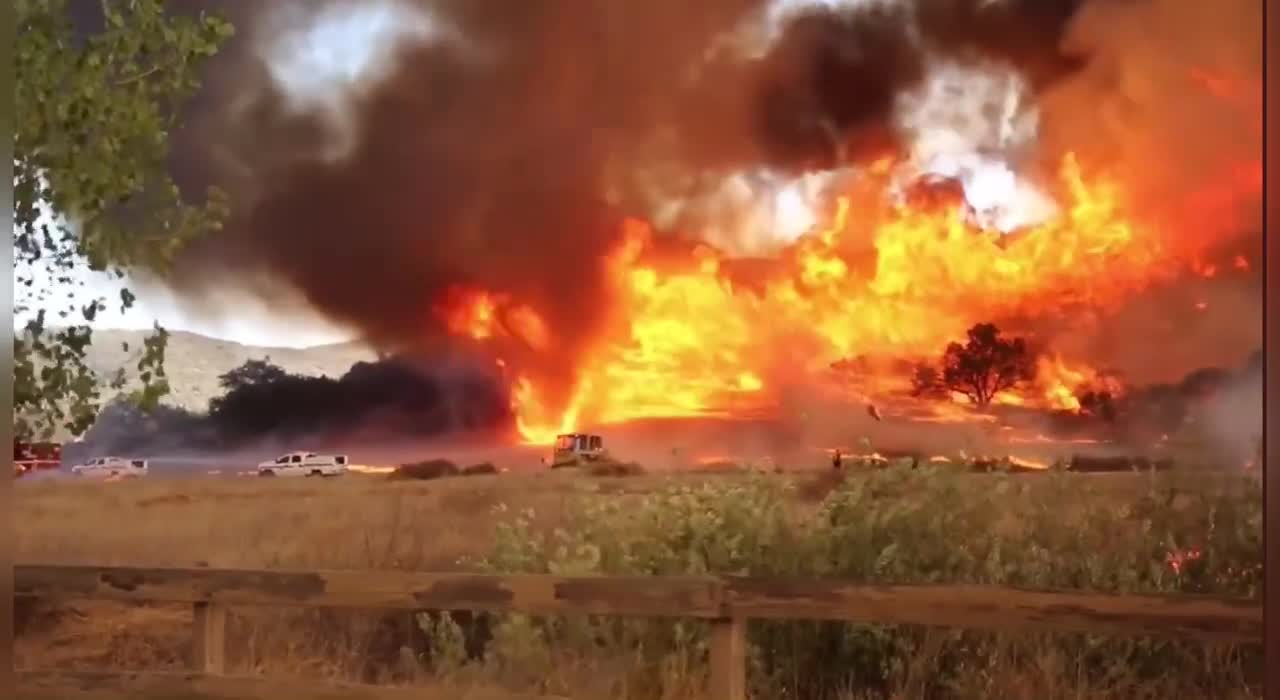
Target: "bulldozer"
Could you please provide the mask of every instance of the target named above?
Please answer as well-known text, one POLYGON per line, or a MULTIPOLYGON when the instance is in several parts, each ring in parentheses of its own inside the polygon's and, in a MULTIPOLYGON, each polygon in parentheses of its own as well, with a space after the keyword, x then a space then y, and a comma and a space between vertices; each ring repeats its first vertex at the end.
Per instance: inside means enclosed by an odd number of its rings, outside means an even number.
POLYGON ((568 433, 557 436, 554 443, 550 466, 552 469, 575 466, 585 463, 595 462, 609 459, 609 452, 604 448, 602 436, 598 435, 582 433, 568 433))

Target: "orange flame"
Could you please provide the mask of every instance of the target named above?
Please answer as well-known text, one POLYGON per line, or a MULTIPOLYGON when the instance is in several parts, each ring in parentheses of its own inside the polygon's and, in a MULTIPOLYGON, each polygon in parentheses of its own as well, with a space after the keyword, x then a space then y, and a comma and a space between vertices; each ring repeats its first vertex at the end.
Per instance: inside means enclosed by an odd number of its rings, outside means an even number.
POLYGON ((1042 357, 1039 362, 1037 377, 1043 389, 1044 400, 1051 407, 1063 410, 1077 411, 1082 407, 1075 392, 1096 376, 1088 368, 1070 367, 1057 357, 1042 357))
POLYGON ((550 333, 540 315, 528 306, 512 302, 509 296, 491 293, 486 291, 455 287, 447 292, 444 302, 437 307, 437 312, 443 319, 446 327, 451 333, 479 340, 487 340, 501 336, 517 337, 535 350, 546 350, 551 342, 550 333))
MULTIPOLYGON (((1120 188, 1101 177, 1086 178, 1074 157, 1066 157, 1059 171, 1066 204, 1056 219, 1011 235, 977 228, 956 206, 884 203, 856 188, 837 201, 829 225, 798 240, 761 274, 746 276, 715 250, 701 245, 680 265, 652 259, 654 233, 645 221, 627 220, 616 252, 606 261, 614 303, 607 325, 575 362, 575 383, 566 401, 554 402, 536 373, 513 371, 512 401, 519 432, 527 441, 545 443, 559 431, 644 417, 743 416, 776 409, 781 382, 827 370, 832 360, 855 354, 876 357, 936 357, 947 342, 961 338, 972 323, 1001 318, 1045 314, 1079 305, 1108 309, 1149 284, 1177 273, 1179 263, 1162 239, 1126 219, 1120 188)), ((438 310, 452 332, 481 340, 507 335, 520 338, 543 357, 555 352, 550 330, 536 310, 496 293, 472 290, 455 292, 438 310)), ((1053 357, 1040 360, 1038 381, 1028 390, 1001 394, 998 402, 1078 410, 1077 388, 1100 379, 1094 370, 1053 357)), ((873 171, 861 187, 883 192, 885 171, 873 171)), ((942 409, 935 418, 949 420, 942 409)))

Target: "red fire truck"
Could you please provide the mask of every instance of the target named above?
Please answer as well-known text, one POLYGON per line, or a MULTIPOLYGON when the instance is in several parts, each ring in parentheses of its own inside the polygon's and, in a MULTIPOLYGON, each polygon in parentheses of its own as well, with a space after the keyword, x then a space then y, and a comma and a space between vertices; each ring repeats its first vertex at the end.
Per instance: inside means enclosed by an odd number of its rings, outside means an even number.
POLYGON ((60 469, 62 456, 61 451, 62 447, 59 443, 47 442, 33 443, 14 440, 14 454, 15 478, 37 470, 60 469))

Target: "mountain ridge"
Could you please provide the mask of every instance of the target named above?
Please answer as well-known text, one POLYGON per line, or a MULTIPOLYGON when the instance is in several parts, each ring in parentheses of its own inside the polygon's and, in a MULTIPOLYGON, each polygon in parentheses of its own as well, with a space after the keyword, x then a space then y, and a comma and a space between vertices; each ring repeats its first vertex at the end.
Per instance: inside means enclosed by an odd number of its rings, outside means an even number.
MULTIPOLYGON (((341 377, 356 363, 377 360, 377 353, 359 341, 354 341, 301 348, 254 346, 184 331, 170 331, 164 365, 171 392, 162 400, 165 404, 197 412, 206 411, 209 400, 223 393, 218 381, 221 375, 249 360, 267 360, 288 372, 308 376, 341 377)), ((153 334, 151 330, 98 329, 94 331, 90 344, 86 351, 86 364, 102 379, 104 404, 116 393, 106 386, 118 369, 125 367, 129 380, 124 392, 138 387, 135 367, 142 354, 144 339, 153 334)))

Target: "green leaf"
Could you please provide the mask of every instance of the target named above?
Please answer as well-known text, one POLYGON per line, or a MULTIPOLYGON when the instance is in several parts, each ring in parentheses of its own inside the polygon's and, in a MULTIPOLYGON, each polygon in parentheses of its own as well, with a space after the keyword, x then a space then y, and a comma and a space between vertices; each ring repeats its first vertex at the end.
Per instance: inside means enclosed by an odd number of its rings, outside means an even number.
MULTIPOLYGON (((116 373, 105 382, 83 363, 92 335, 88 325, 45 335, 46 304, 54 301, 49 282, 72 283, 77 267, 121 273, 139 268, 163 275, 177 253, 192 241, 219 228, 228 210, 222 193, 208 192, 205 201, 185 201, 168 171, 169 143, 182 104, 196 90, 203 65, 233 33, 231 26, 215 15, 197 17, 167 11, 163 0, 103 2, 104 30, 87 38, 77 35, 65 0, 16 0, 14 120, 14 216, 15 306, 37 314, 14 345, 14 424, 21 435, 47 435, 62 429, 78 435, 90 426, 98 410, 99 387, 124 385, 116 373), (39 280, 18 267, 35 262, 52 269, 39 280)), ((148 362, 138 369, 163 378, 163 344, 148 346, 148 362)), ((85 322, 92 323, 107 306, 100 298, 80 309, 85 322)), ((158 401, 167 390, 167 382, 144 382, 148 402, 158 401)), ((128 289, 119 294, 122 311, 137 301, 128 289)), ((56 318, 67 319, 66 310, 54 310, 56 318)))

